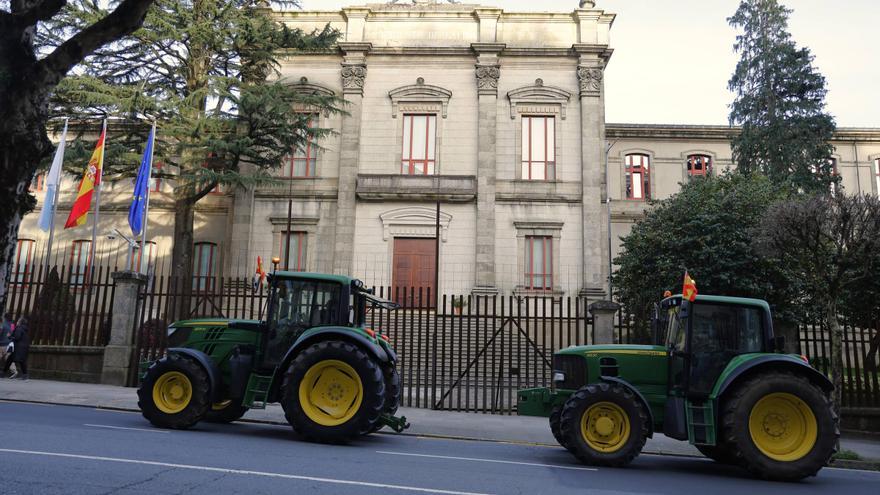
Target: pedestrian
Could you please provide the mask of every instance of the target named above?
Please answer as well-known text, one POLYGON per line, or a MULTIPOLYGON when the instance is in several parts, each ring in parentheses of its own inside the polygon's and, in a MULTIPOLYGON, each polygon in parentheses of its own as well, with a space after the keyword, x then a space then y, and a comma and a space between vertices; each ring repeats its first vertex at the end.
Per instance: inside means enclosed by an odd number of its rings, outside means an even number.
POLYGON ((12 322, 12 316, 9 312, 5 313, 0 321, 0 364, 5 365, 5 360, 8 359, 7 347, 11 341, 11 337, 14 325, 12 322))
POLYGON ((4 373, 8 373, 11 365, 14 362, 16 366, 16 372, 9 377, 27 380, 28 376, 26 361, 28 356, 30 341, 30 337, 28 333, 28 321, 26 317, 22 316, 18 320, 12 333, 11 342, 13 346, 12 356, 8 357, 4 369, 4 373))

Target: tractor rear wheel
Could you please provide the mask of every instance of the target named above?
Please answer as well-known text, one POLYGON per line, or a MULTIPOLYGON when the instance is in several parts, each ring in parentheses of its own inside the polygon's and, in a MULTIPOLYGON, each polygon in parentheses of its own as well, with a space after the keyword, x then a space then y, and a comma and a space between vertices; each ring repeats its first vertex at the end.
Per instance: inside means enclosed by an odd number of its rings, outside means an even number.
POLYGON ((324 443, 345 443, 370 430, 377 424, 385 401, 385 385, 381 368, 375 360, 354 344, 342 341, 325 341, 314 344, 302 351, 290 364, 283 382, 282 404, 287 420, 295 430, 309 440, 324 443))
POLYGON ((190 358, 172 353, 151 365, 138 391, 138 405, 144 417, 154 425, 162 428, 187 429, 203 419, 209 407, 210 385, 207 373, 200 365, 190 358))
POLYGON ((648 432, 648 416, 644 406, 631 390, 620 385, 608 383, 598 383, 585 386, 573 394, 564 404, 560 420, 562 444, 580 460, 585 464, 615 467, 627 465, 639 454, 645 443, 648 432))
POLYGON ((817 386, 801 375, 785 371, 769 371, 744 382, 723 398, 722 415, 722 431, 725 442, 733 447, 731 451, 736 461, 758 477, 783 481, 791 481, 814 475, 826 464, 834 452, 839 432, 838 422, 829 397, 817 386))
MULTIPOLYGON (((385 385, 385 401, 383 409, 384 414, 393 416, 397 411, 401 402, 401 393, 402 393, 400 376, 396 366, 389 363, 381 365, 383 373, 385 385)), ((384 426, 381 422, 377 422, 369 432, 372 433, 381 430, 384 426)))
POLYGON ((206 413, 204 420, 213 423, 231 423, 241 418, 241 417, 250 409, 239 404, 232 400, 228 400, 221 402, 212 404, 208 411, 206 413))

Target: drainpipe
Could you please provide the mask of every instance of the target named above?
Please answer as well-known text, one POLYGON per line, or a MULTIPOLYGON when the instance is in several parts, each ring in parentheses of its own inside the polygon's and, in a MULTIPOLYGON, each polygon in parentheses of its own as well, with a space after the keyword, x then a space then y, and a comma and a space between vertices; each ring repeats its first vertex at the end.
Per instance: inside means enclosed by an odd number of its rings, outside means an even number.
POLYGON ((607 297, 609 301, 613 299, 612 284, 612 229, 610 196, 609 173, 609 153, 611 149, 619 140, 615 140, 614 142, 607 144, 605 154, 605 184, 607 219, 607 234, 608 256, 608 293, 607 297))

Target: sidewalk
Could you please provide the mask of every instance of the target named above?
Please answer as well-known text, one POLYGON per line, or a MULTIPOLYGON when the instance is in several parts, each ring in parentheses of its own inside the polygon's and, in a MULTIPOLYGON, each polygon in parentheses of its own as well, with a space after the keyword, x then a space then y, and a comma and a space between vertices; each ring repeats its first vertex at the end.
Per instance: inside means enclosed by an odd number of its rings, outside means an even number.
MULTIPOLYGON (((401 408, 398 414, 406 416, 411 426, 404 434, 538 444, 557 447, 545 418, 510 416, 442 411, 435 411, 427 409, 401 408)), ((0 379, 0 400, 25 401, 138 411, 136 389, 106 385, 40 380, 18 380, 0 379)), ((668 438, 661 434, 656 434, 648 440, 643 452, 658 454, 685 455, 700 456, 699 452, 690 444, 668 438)), ((880 459, 880 437, 869 437, 845 435, 841 440, 842 448, 856 452, 864 459, 880 459)), ((251 410, 244 416, 244 420, 286 424, 282 408, 274 403, 263 410, 251 410)))

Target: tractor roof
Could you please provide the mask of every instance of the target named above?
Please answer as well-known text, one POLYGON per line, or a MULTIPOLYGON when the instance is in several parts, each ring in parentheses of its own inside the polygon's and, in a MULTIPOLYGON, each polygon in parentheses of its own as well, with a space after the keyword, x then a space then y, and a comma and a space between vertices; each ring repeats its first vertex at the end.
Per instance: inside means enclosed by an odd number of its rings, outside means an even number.
POLYGON ((314 280, 339 283, 345 285, 349 285, 354 279, 350 277, 341 275, 309 272, 289 271, 276 271, 273 276, 284 279, 314 280))
MULTIPOLYGON (((756 306, 761 308, 768 312, 770 311, 769 305, 766 301, 761 299, 727 296, 706 295, 698 294, 696 297, 696 303, 702 302, 711 303, 730 304, 756 306)), ((681 300, 682 296, 680 293, 666 298, 661 302, 661 306, 665 306, 669 304, 667 301, 675 299, 681 300)))

